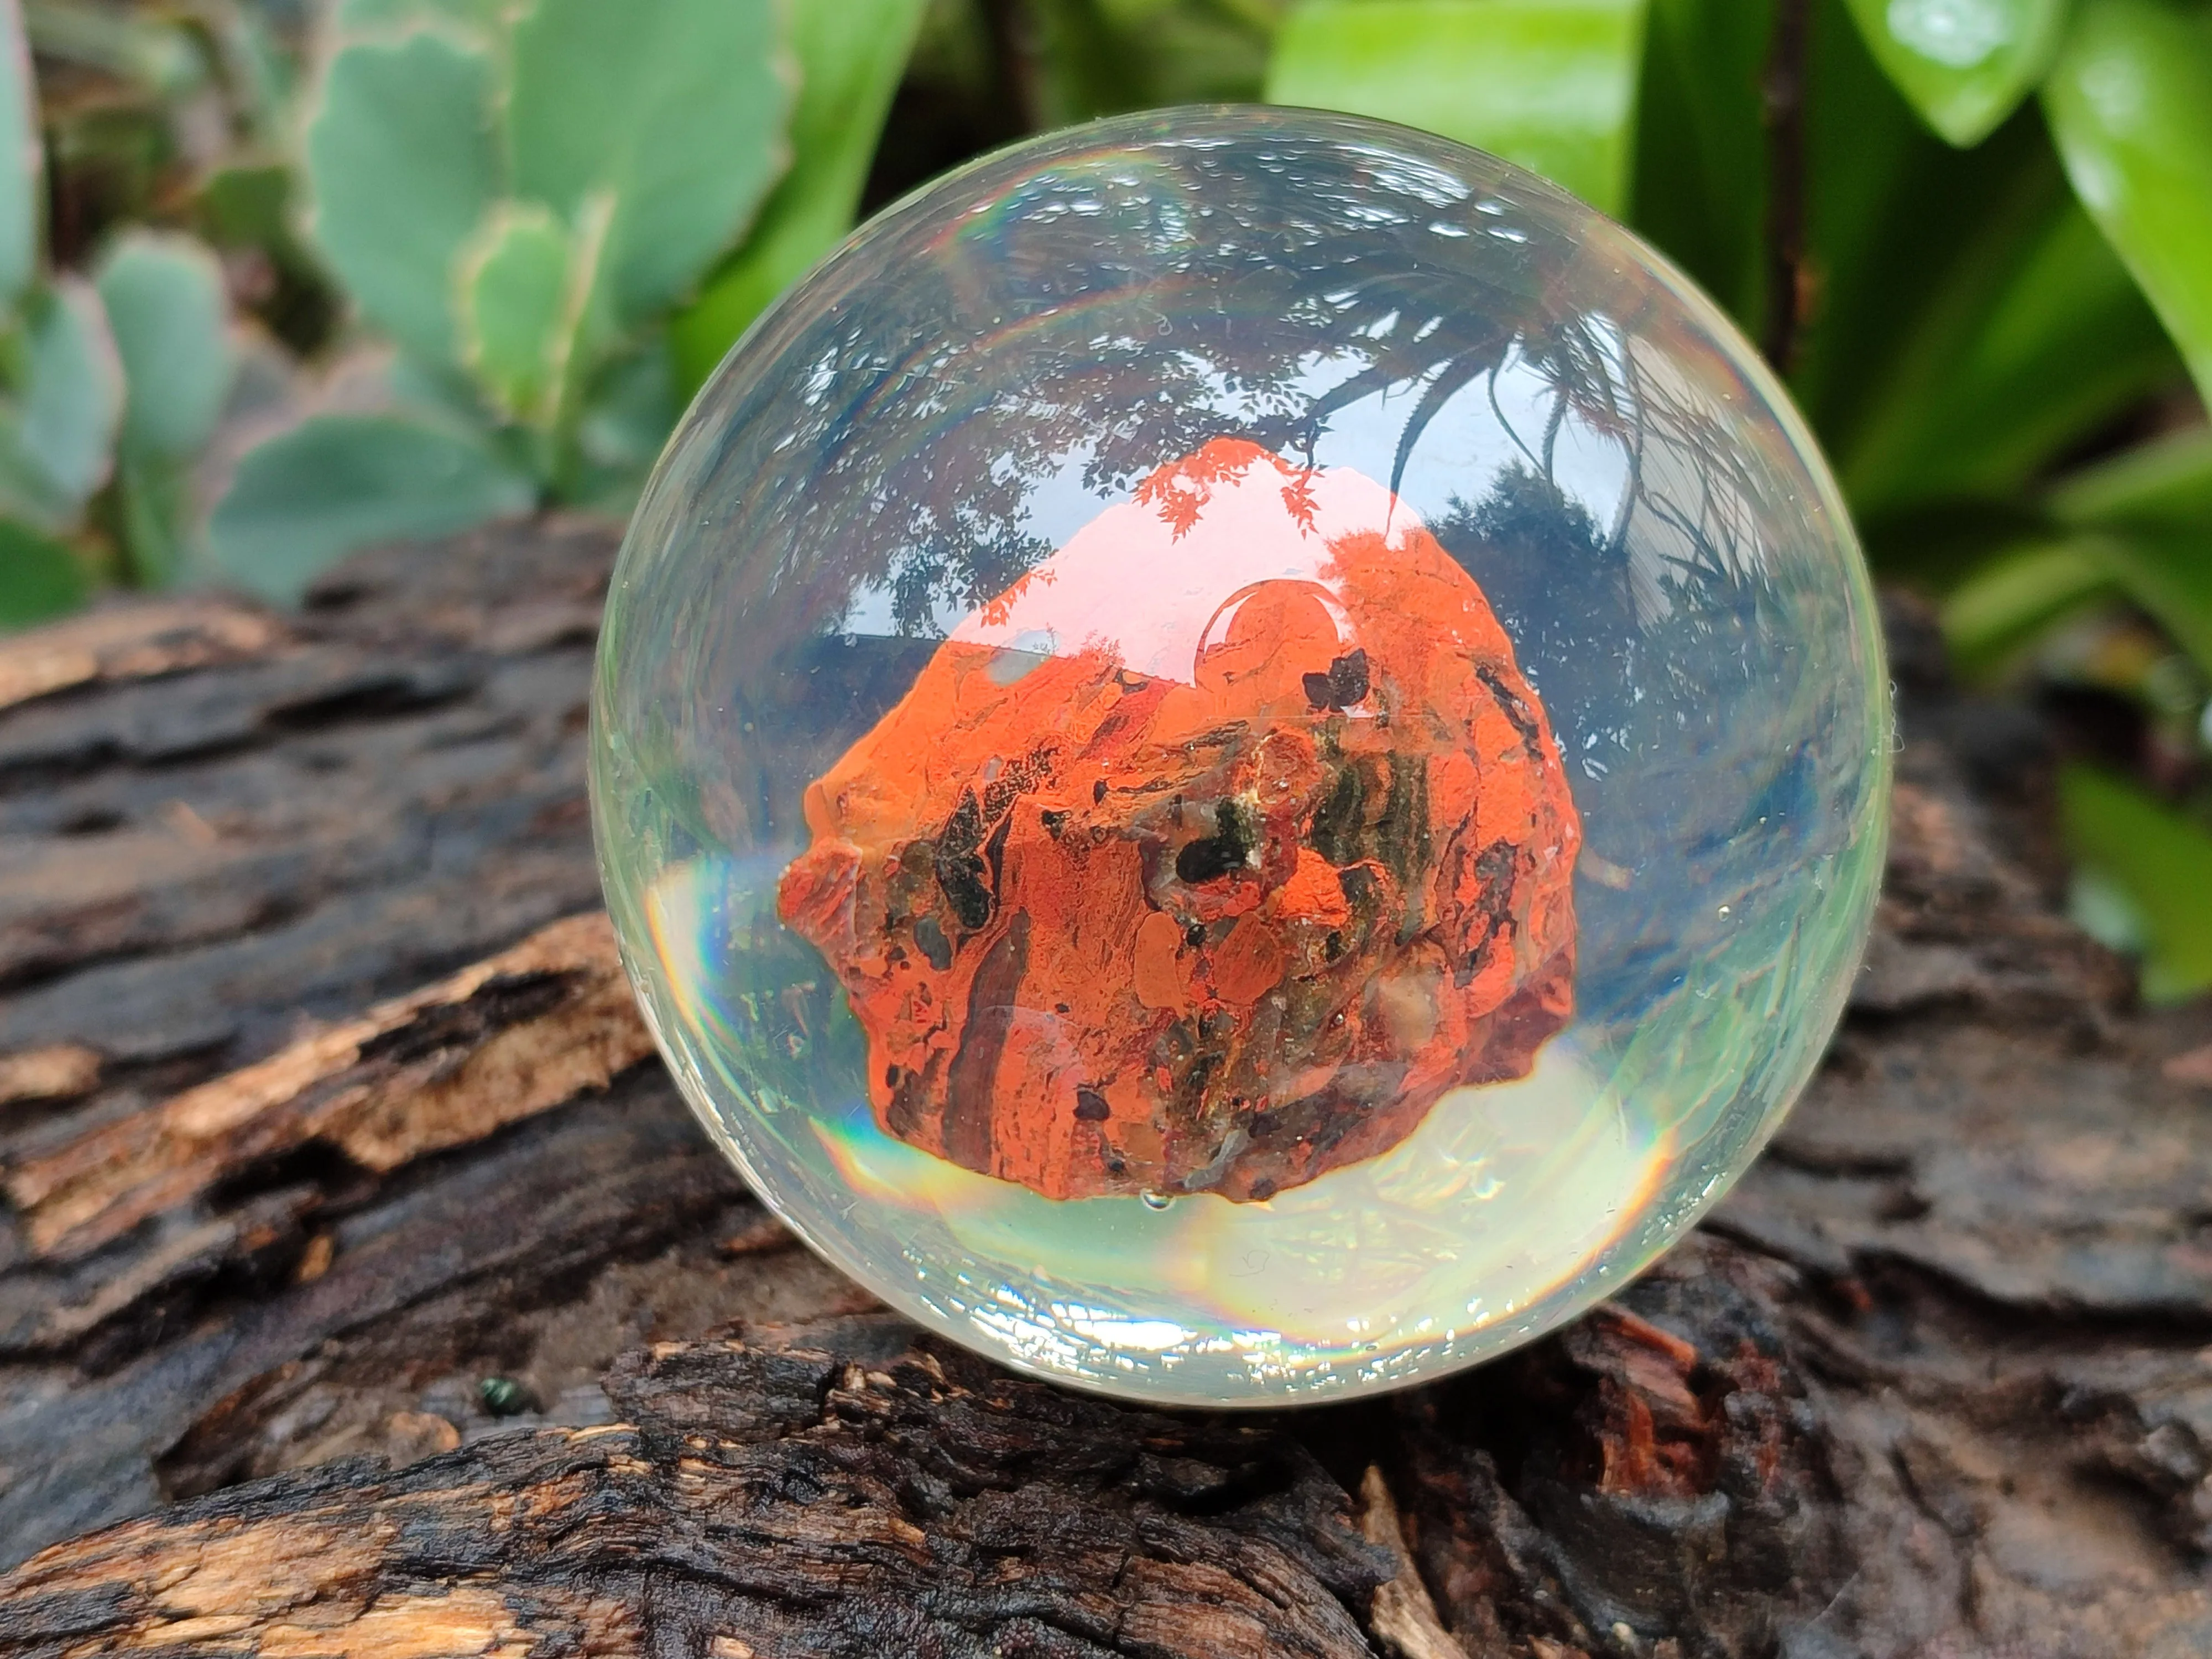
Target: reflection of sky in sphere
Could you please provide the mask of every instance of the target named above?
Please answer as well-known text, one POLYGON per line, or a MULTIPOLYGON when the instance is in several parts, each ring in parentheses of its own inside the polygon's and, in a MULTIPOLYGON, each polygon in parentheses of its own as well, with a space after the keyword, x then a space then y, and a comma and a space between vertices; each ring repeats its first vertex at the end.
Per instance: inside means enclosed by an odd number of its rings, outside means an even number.
POLYGON ((1368 124, 1282 112, 1151 118, 1069 133, 969 169, 890 212, 757 327, 692 410, 639 513, 608 612, 593 788, 611 899, 658 1028, 703 1116, 806 1237, 902 1306, 1030 1364, 1198 1398, 1407 1378, 1556 1320, 1662 1246, 1754 1150, 1809 1067, 1839 1006, 1877 874, 1887 709, 1867 587, 1841 507, 1794 414, 1729 325, 1629 236, 1537 181, 1443 144, 1368 124), (904 697, 940 645, 1120 503, 1155 469, 1224 437, 1387 492, 1480 586, 1549 715, 1581 822, 1575 1018, 1527 1083, 1455 1093, 1399 1152, 1488 1176, 1438 1185, 1415 1205, 1372 1202, 1378 1158, 1251 1206, 1198 1194, 1158 1218, 1100 1199, 1066 1206, 947 1164, 937 1180, 867 1117, 856 1041, 820 957, 773 921, 774 876, 805 847, 800 795, 904 697), (1334 1334, 1291 1313, 1356 1238, 1387 1309, 1334 1334), (1231 1240, 1275 1264, 1258 1302, 1188 1275, 1231 1240), (1131 1368, 1097 1333, 1109 1318, 1193 1334, 1131 1368), (1523 1156, 1476 1144, 1510 1120, 1523 1156))

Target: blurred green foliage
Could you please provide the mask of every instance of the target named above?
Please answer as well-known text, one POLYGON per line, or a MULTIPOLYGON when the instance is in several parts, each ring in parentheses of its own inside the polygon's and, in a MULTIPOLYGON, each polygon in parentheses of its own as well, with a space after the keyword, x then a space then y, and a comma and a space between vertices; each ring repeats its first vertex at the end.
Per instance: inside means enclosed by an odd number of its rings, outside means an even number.
MULTIPOLYGON (((179 472, 208 440, 233 375, 227 295, 215 255, 187 234, 125 226, 100 239, 89 276, 68 268, 44 234, 49 198, 46 141, 22 15, 12 0, 0 5, 0 625, 16 626, 72 607, 105 575, 149 582, 170 577, 198 526, 179 472)), ((140 35, 98 13, 33 4, 33 31, 112 63, 171 93, 189 79, 189 70, 159 35, 140 35)))
POLYGON ((1933 600, 1961 672, 2029 688, 2087 733, 2062 790, 2087 921, 2148 957, 2147 988, 2178 997, 2212 980, 2212 0, 23 0, 41 88, 0 76, 0 129, 29 161, 0 175, 0 626, 71 604, 98 583, 221 574, 284 599, 350 548, 559 502, 624 511, 682 405, 744 328, 864 213, 980 151, 1058 124, 1173 102, 1268 98, 1417 123, 1543 171, 1640 229, 1718 299, 1779 367, 1837 468, 1878 568, 1933 600))

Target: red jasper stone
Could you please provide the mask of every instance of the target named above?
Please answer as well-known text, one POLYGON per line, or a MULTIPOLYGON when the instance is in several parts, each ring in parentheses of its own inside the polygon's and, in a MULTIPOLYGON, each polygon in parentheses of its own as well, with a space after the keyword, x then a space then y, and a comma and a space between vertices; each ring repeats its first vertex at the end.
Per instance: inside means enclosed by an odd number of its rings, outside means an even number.
POLYGON ((1395 1146, 1455 1086, 1521 1077, 1571 1012, 1578 822, 1547 718, 1479 587, 1390 492, 1352 471, 1297 469, 1252 444, 1222 438, 1157 473, 953 631, 902 700, 806 792, 811 845, 781 878, 780 915, 827 957, 869 1040, 871 1104, 887 1133, 962 1165, 1060 1198, 1155 1191, 1257 1200, 1395 1146))

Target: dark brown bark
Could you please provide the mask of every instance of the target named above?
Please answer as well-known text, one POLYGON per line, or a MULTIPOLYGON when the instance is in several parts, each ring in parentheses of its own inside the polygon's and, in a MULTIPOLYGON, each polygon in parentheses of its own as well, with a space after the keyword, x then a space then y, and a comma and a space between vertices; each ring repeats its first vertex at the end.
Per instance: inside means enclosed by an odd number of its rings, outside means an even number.
POLYGON ((1225 1418, 1142 1413, 1011 1377, 890 1320, 775 1227, 687 1119, 623 994, 596 899, 582 797, 582 708, 592 624, 612 539, 592 526, 535 526, 356 562, 295 619, 214 601, 131 605, 0 647, 0 1654, 1039 1655, 1758 1656, 2185 1655, 2211 1650, 2212 1018, 2127 1010, 2123 975, 2045 902, 2032 723, 1942 691, 1908 616, 1898 637, 1908 700, 1889 895, 1854 1008, 1827 1066, 1765 1162, 1680 1250, 1563 1336, 1445 1383, 1358 1407, 1225 1418))

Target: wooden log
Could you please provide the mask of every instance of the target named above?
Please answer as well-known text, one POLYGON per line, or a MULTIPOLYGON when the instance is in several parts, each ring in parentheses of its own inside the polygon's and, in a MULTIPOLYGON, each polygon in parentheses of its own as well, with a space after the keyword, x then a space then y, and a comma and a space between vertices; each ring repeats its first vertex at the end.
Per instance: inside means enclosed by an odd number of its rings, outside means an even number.
POLYGON ((1569 1332, 1474 1373, 1365 1405, 1230 1417, 1140 1413, 1014 1377, 904 1326, 791 1243, 690 1124, 624 995, 595 890, 582 799, 582 700, 611 534, 554 522, 356 561, 286 618, 218 599, 125 605, 0 645, 0 1654, 705 1654, 1665 1656, 2180 1655, 2211 1651, 2212 1018, 2130 1008, 2124 974, 2051 909, 2033 720, 1950 693, 1909 610, 1893 618, 1906 707, 1890 882, 1868 969, 1829 1063, 1764 1161, 1685 1246, 1569 1332))

